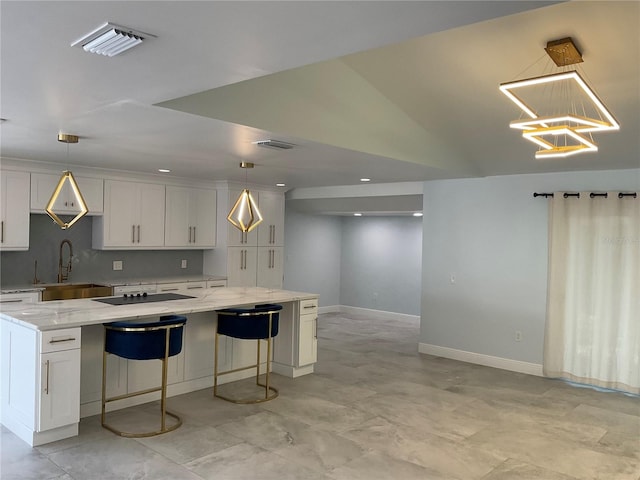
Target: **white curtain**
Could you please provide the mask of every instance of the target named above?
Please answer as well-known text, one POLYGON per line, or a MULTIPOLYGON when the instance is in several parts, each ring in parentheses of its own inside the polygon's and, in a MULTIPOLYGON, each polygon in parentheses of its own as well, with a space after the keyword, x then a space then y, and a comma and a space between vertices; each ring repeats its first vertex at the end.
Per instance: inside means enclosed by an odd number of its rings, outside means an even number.
POLYGON ((555 192, 550 207, 549 268, 548 299, 543 372, 549 377, 562 378, 577 382, 640 394, 640 195, 636 198, 630 196, 619 198, 618 192, 608 192, 607 197, 590 197, 590 192, 581 192, 579 197, 565 197, 562 192, 555 192))

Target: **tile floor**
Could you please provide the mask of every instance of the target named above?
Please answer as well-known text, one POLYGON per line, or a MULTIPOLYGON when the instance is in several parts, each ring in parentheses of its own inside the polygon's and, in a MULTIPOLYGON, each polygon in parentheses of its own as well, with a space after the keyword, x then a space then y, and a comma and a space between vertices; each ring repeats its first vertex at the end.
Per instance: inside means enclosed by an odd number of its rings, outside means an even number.
MULTIPOLYGON (((640 479, 640 399, 568 386, 561 382, 416 354, 419 325, 392 320, 382 321, 360 316, 325 314, 319 320, 319 359, 315 374, 296 379, 274 376, 274 383, 281 391, 279 399, 259 405, 234 405, 212 397, 211 388, 169 399, 169 405, 184 417, 184 425, 174 432, 147 439, 122 439, 101 428, 97 416, 81 420, 80 436, 32 449, 2 428, 0 479, 100 480, 119 479, 311 480, 410 479, 505 480, 640 479)), ((113 413, 113 422, 142 423, 156 413, 157 404, 149 404, 113 413)), ((225 388, 242 390, 251 384, 240 381, 225 388)))

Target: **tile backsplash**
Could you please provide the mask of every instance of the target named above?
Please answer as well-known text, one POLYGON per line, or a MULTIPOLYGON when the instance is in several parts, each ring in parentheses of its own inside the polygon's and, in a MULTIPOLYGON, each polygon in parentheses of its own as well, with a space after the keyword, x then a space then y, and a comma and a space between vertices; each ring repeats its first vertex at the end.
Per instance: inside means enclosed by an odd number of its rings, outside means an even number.
MULTIPOLYGON (((5 287, 29 285, 33 283, 36 260, 38 279, 44 283, 53 283, 57 282, 59 252, 61 241, 67 239, 72 242, 74 255, 71 274, 68 281, 77 282, 116 280, 145 277, 167 277, 203 274, 203 250, 195 250, 113 251, 92 249, 92 217, 84 217, 68 230, 61 230, 46 214, 31 214, 30 219, 30 250, 23 252, 0 252, 0 286, 5 287), (113 271, 113 261, 121 261, 123 269, 119 271, 113 271), (187 268, 181 268, 182 260, 187 260, 187 268)), ((66 244, 63 251, 63 262, 67 263, 68 251, 66 244)))

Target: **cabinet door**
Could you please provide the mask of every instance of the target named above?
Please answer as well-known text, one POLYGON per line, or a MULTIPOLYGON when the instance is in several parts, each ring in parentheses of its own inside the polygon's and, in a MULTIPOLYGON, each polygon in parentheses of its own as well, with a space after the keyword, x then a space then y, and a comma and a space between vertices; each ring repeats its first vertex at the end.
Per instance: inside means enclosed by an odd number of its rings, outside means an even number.
MULTIPOLYGON (((81 382, 80 403, 84 404, 101 400, 102 382, 102 369, 104 342, 104 329, 102 325, 91 325, 82 327, 81 344, 81 382)), ((113 355, 107 355, 107 397, 125 394, 127 386, 127 360, 113 355)))
POLYGON ((255 286, 257 281, 256 274, 256 257, 257 255, 256 248, 229 247, 227 258, 227 284, 229 287, 246 286, 255 286))
POLYGON ((40 367, 40 405, 37 431, 43 431, 79 422, 80 410, 80 371, 81 353, 79 348, 75 349, 48 353, 40 355, 41 362, 40 367))
POLYGON ((201 248, 213 248, 216 244, 216 220, 217 216, 216 197, 216 191, 204 189, 193 189, 191 194, 190 213, 192 232, 192 245, 201 248))
POLYGON ((140 207, 137 225, 137 247, 160 247, 164 246, 165 220, 165 186, 153 184, 141 184, 139 187, 139 205, 140 207))
POLYGON ((30 174, 23 172, 2 171, 0 174, 0 249, 4 251, 13 250, 28 250, 29 246, 29 218, 30 174))
MULTIPOLYGON (((60 179, 59 175, 34 173, 31 176, 31 197, 30 208, 32 212, 43 213, 60 179)), ((100 179, 84 177, 75 177, 76 181, 89 210, 88 215, 103 213, 103 181, 100 179)), ((79 210, 75 204, 75 196, 68 182, 65 182, 63 189, 54 207, 55 213, 61 213, 76 214, 79 210)))
POLYGON ((190 246, 192 237, 192 228, 190 224, 189 210, 191 193, 188 188, 167 186, 166 191, 165 245, 175 247, 185 247, 190 246))
POLYGON ((138 190, 137 184, 130 182, 105 181, 105 209, 103 221, 104 223, 104 246, 111 247, 132 247, 136 245, 136 227, 139 214, 138 190))
POLYGON ((298 366, 302 366, 316 363, 317 359, 317 316, 316 312, 311 314, 304 314, 300 315, 300 321, 298 351, 298 366))
POLYGON ((281 289, 283 284, 283 247, 258 247, 257 276, 257 286, 276 289, 281 289))
MULTIPOLYGON (((242 232, 231 224, 227 222, 228 226, 227 246, 257 246, 258 231, 259 227, 247 233, 242 232)), ((229 212, 240 195, 242 190, 229 190, 229 212)), ((251 191, 251 195, 257 203, 259 199, 258 192, 251 191)))
POLYGON ((284 246, 284 238, 283 234, 284 228, 284 197, 282 194, 270 192, 260 192, 259 201, 259 207, 263 217, 263 221, 258 228, 258 246, 284 246))

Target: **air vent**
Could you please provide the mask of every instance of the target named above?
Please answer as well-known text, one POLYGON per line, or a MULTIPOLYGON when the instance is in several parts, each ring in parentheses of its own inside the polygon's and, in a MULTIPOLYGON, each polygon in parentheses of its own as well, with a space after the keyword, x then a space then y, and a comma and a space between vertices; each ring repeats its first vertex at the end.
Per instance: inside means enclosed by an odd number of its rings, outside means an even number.
POLYGON ((143 42, 148 37, 156 38, 154 35, 149 34, 107 22, 88 34, 72 43, 71 46, 81 46, 86 52, 98 54, 110 57, 117 55, 143 42))
POLYGON ((285 142, 277 140, 267 139, 269 140, 262 140, 251 143, 261 147, 277 149, 286 150, 291 149, 296 145, 285 142))

